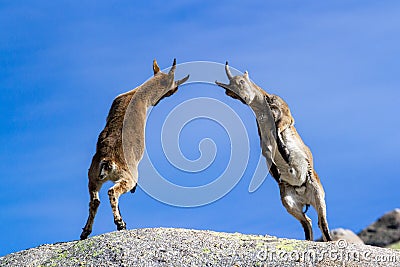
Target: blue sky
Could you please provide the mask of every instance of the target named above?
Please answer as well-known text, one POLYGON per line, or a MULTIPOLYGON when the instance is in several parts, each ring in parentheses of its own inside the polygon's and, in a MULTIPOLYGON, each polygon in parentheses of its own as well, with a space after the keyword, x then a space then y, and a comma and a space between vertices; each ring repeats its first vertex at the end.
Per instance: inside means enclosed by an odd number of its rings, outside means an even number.
MULTIPOLYGON (((86 175, 99 133, 104 126, 106 115, 115 96, 139 85, 152 75, 151 62, 156 57, 162 68, 169 67, 174 57, 180 62, 207 60, 223 63, 227 60, 240 71, 248 70, 252 79, 263 88, 284 98, 289 104, 296 121, 296 127, 313 152, 316 169, 325 187, 330 228, 344 227, 359 231, 387 211, 399 207, 398 153, 400 146, 399 132, 400 68, 400 3, 396 1, 315 1, 244 1, 152 1, 79 1, 0 1, 0 139, 0 158, 2 173, 0 192, 0 255, 43 244, 78 239, 87 216, 88 196, 86 175)), ((134 195, 128 194, 121 197, 121 212, 130 229, 144 227, 180 227, 221 231, 276 235, 280 237, 303 238, 303 231, 299 223, 285 211, 280 201, 277 184, 269 177, 255 193, 249 193, 247 189, 259 154, 257 130, 250 109, 239 102, 229 98, 218 87, 209 85, 183 85, 175 96, 164 100, 157 107, 160 113, 165 109, 197 96, 218 98, 241 114, 249 133, 252 152, 248 168, 237 186, 226 196, 212 204, 195 208, 178 208, 158 202, 139 189, 134 195)), ((220 150, 229 149, 220 128, 205 121, 198 121, 182 135, 183 154, 194 160, 198 155, 197 141, 207 137, 214 138, 220 150)), ((101 192, 102 203, 95 221, 93 235, 115 230, 106 192, 108 185, 101 192)), ((214 166, 205 176, 185 177, 206 183, 221 170, 214 166)), ((313 219, 316 237, 320 236, 314 211, 309 213, 313 219)), ((223 154, 216 159, 215 166, 223 166, 226 161, 223 154)))

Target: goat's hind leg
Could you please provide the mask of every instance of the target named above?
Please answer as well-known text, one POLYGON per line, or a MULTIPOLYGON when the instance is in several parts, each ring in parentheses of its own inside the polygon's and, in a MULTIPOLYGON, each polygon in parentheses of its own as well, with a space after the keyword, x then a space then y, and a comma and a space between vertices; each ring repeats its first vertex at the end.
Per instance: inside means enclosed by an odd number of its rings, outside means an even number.
POLYGON ((332 239, 329 232, 329 229, 327 220, 326 205, 323 193, 317 190, 315 200, 316 198, 316 204, 314 208, 315 208, 318 214, 318 225, 321 231, 323 236, 323 240, 327 242, 328 241, 332 241, 332 239))
POLYGON ((312 241, 313 239, 313 235, 311 219, 302 211, 302 205, 301 208, 297 208, 289 210, 287 211, 292 215, 298 220, 299 220, 303 228, 305 236, 305 239, 308 240, 312 241))
POLYGON ((108 190, 108 193, 111 206, 114 218, 114 222, 117 227, 117 230, 125 230, 126 228, 126 224, 123 220, 119 209, 119 197, 123 194, 133 189, 136 184, 131 177, 127 177, 120 180, 112 187, 108 190))
POLYGON ((281 199, 283 204, 288 212, 289 213, 297 219, 301 224, 303 228, 305 235, 305 239, 308 240, 313 240, 313 235, 311 219, 303 212, 303 209, 304 205, 298 201, 296 201, 296 197, 294 193, 292 194, 285 192, 281 192, 281 199))
POLYGON ((95 216, 97 212, 98 208, 100 204, 99 193, 100 187, 101 189, 101 184, 94 184, 89 182, 89 192, 90 196, 89 211, 89 215, 86 223, 80 236, 80 239, 83 240, 87 238, 90 234, 92 232, 92 228, 95 216))

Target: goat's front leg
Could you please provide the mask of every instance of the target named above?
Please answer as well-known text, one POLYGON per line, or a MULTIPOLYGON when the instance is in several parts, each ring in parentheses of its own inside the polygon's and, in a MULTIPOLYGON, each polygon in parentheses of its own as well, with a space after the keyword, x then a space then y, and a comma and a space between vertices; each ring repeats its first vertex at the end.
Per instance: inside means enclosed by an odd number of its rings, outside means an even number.
POLYGON ((295 190, 284 188, 285 186, 284 185, 280 185, 281 191, 281 200, 287 211, 298 220, 301 224, 303 228, 305 235, 305 239, 308 240, 313 240, 313 235, 311 219, 306 215, 303 211, 304 204, 299 201, 295 192, 295 190))
POLYGON ((89 211, 89 215, 86 223, 80 236, 80 239, 83 240, 87 238, 90 234, 92 232, 92 228, 95 216, 97 212, 98 208, 100 204, 99 193, 102 183, 94 183, 89 181, 89 192, 90 196, 89 211))
POLYGON ((114 222, 117 226, 117 230, 125 230, 126 228, 126 223, 124 222, 120 213, 119 206, 119 197, 123 194, 133 189, 136 184, 131 177, 127 177, 120 180, 112 187, 108 190, 108 193, 111 206, 114 218, 114 222))
POLYGON ((290 153, 283 139, 282 134, 280 130, 277 130, 277 146, 278 150, 283 158, 288 165, 289 163, 290 157, 290 153))

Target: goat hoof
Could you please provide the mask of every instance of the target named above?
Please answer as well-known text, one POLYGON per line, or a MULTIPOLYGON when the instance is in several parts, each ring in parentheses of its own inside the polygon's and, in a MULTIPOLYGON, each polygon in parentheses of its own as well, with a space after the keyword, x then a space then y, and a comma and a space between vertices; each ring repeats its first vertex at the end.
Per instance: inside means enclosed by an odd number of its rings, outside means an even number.
POLYGON ((126 223, 122 220, 118 221, 115 222, 115 223, 117 227, 117 229, 118 231, 122 230, 126 230, 126 223))
POLYGON ((83 240, 88 239, 86 238, 90 235, 91 231, 83 229, 83 230, 80 236, 80 240, 83 240))
POLYGON ((122 230, 126 230, 126 225, 125 224, 123 225, 117 225, 117 229, 118 231, 122 230))
POLYGON ((326 242, 333 241, 330 235, 327 235, 326 238, 326 242))

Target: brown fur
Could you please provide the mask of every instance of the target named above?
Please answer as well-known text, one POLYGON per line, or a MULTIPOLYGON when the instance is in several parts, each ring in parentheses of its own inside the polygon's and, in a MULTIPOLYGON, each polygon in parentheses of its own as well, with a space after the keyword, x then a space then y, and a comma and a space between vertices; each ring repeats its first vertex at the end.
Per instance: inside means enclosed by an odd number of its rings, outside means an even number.
POLYGON ((303 211, 304 206, 312 205, 316 210, 318 214, 318 224, 325 241, 332 240, 329 234, 328 224, 326 218, 326 213, 325 194, 322 185, 318 176, 314 169, 312 153, 308 147, 303 142, 294 125, 294 119, 286 102, 278 96, 269 94, 249 79, 247 71, 243 76, 231 76, 228 65, 226 64, 226 71, 230 84, 216 83, 227 91, 229 96, 240 99, 252 108, 256 116, 258 129, 263 155, 267 158, 275 154, 271 160, 273 165, 270 168, 270 173, 278 183, 280 190, 281 200, 288 212, 301 222, 307 240, 313 240, 313 235, 311 221, 303 211), (271 142, 267 129, 271 127, 270 123, 272 120, 276 130, 276 143, 279 152, 267 154, 268 146, 271 142), (296 173, 301 173, 301 170, 306 169, 306 177, 305 181, 298 184, 291 184, 292 178, 286 177, 281 173, 286 173, 287 169, 292 170, 296 173), (297 148, 293 149, 293 140, 297 144, 297 148), (296 169, 299 165, 301 169, 296 169))
POLYGON ((106 125, 100 134, 98 140, 96 148, 96 152, 95 157, 97 156, 101 158, 110 158, 117 162, 118 164, 123 165, 125 164, 125 160, 123 155, 122 146, 122 139, 121 139, 123 123, 126 110, 132 98, 136 92, 136 89, 129 92, 119 96, 114 100, 111 107, 106 121, 106 125))
POLYGON ((175 93, 179 85, 185 82, 188 78, 188 76, 183 79, 178 81, 174 81, 174 73, 176 66, 175 59, 173 65, 168 74, 161 72, 155 60, 153 66, 154 77, 153 77, 135 89, 116 97, 112 104, 107 118, 105 127, 99 136, 96 148, 96 152, 92 160, 88 173, 89 183, 88 185, 90 198, 88 219, 80 237, 81 239, 85 239, 91 232, 94 219, 100 202, 99 197, 99 191, 104 182, 108 181, 112 181, 115 185, 108 190, 109 199, 114 217, 114 222, 119 230, 126 229, 126 225, 121 216, 118 205, 119 197, 126 192, 135 190, 138 179, 138 173, 137 166, 143 156, 145 143, 145 134, 146 112, 149 107, 158 104, 161 99, 175 93))

